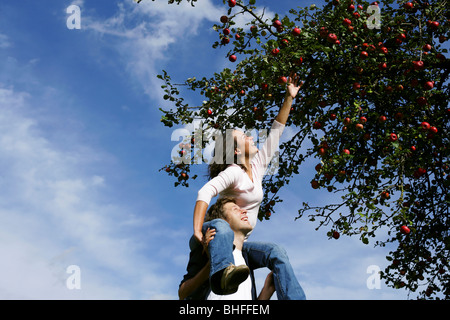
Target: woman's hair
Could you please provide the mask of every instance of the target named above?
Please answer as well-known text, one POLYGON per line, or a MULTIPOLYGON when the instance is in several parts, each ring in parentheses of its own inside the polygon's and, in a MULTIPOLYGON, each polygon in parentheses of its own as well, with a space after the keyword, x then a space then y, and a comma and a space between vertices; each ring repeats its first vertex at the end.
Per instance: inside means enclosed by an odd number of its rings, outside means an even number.
POLYGON ((209 179, 213 179, 214 177, 218 176, 220 172, 224 171, 229 165, 234 164, 238 164, 242 169, 246 170, 245 165, 237 163, 237 156, 235 153, 237 146, 237 142, 235 136, 232 134, 234 130, 229 129, 224 132, 220 132, 215 135, 215 144, 213 158, 210 163, 208 167, 208 171, 209 179))
POLYGON ((207 214, 205 217, 205 222, 211 221, 217 219, 221 219, 226 220, 226 216, 224 210, 224 205, 231 202, 236 204, 236 200, 234 198, 230 197, 220 197, 208 210, 207 214))

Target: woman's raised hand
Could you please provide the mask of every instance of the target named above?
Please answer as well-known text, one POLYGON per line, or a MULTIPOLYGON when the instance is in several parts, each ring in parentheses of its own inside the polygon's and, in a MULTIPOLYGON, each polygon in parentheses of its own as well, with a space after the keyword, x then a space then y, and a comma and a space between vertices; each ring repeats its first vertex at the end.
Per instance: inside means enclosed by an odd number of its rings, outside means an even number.
POLYGON ((287 94, 294 99, 297 95, 299 91, 303 84, 303 81, 300 82, 300 78, 299 77, 296 73, 292 72, 291 73, 289 77, 288 76, 287 94))

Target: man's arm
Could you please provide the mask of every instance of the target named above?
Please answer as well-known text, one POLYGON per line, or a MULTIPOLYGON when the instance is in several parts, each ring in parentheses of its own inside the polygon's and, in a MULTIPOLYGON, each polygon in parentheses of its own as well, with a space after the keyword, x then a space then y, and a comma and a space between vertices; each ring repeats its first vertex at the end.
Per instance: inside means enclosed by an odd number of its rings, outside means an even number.
POLYGON ((208 280, 210 271, 210 263, 208 260, 208 262, 193 278, 189 279, 181 284, 181 285, 178 292, 179 298, 180 300, 184 300, 206 281, 208 280))

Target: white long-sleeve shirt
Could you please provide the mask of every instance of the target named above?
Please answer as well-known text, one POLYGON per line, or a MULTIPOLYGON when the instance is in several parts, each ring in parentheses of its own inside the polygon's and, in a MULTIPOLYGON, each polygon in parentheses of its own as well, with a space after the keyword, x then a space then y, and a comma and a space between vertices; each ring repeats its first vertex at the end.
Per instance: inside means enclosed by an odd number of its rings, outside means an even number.
MULTIPOLYGON (((247 173, 237 164, 232 164, 203 186, 198 192, 197 201, 204 201, 209 205, 213 197, 219 195, 219 197, 228 196, 236 199, 236 204, 242 208, 247 210, 249 221, 254 228, 257 221, 259 208, 263 198, 262 180, 267 169, 276 151, 278 150, 280 138, 286 125, 284 125, 275 120, 267 138, 263 146, 253 158, 251 164, 253 182, 247 173)), ((246 237, 247 240, 250 233, 246 237)))

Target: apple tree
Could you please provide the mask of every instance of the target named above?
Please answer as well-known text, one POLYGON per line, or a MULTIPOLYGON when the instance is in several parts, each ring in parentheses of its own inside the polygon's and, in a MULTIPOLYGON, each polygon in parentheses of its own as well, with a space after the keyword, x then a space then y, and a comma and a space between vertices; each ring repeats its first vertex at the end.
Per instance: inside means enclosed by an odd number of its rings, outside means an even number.
MULTIPOLYGON (((448 1, 392 0, 369 3, 365 1, 341 0, 327 1, 321 9, 315 6, 291 9, 288 15, 268 17, 256 7, 255 0, 224 0, 224 13, 213 27, 218 33, 214 47, 233 63, 233 70, 227 68, 203 79, 190 78, 177 86, 166 72, 158 76, 163 82, 164 98, 175 106, 169 110, 162 110, 162 124, 169 126, 189 124, 201 118, 203 132, 210 128, 222 129, 230 127, 268 129, 284 98, 286 77, 293 71, 303 76, 304 84, 291 112, 287 125, 295 129, 296 134, 280 146, 279 166, 276 174, 267 176, 264 181, 265 196, 259 214, 259 220, 273 218, 276 204, 283 200, 276 194, 299 173, 307 158, 317 161, 311 187, 341 196, 339 202, 317 205, 306 202, 299 206, 297 219, 306 218, 317 223, 317 229, 324 227, 330 238, 338 239, 340 235, 357 236, 363 243, 394 247, 387 257, 387 266, 381 276, 390 287, 407 289, 422 298, 450 297, 449 251, 450 247, 449 220, 450 187, 449 138, 449 82, 450 64, 447 55, 450 19, 448 1), (199 106, 188 106, 181 92, 186 89, 199 93, 199 106), (244 14, 250 22, 246 25, 238 25, 235 18, 244 14)), ((189 186, 191 165, 189 161, 173 161, 162 169, 176 179, 175 185, 189 186)), ((194 139, 180 146, 180 159, 193 153, 194 139)))

